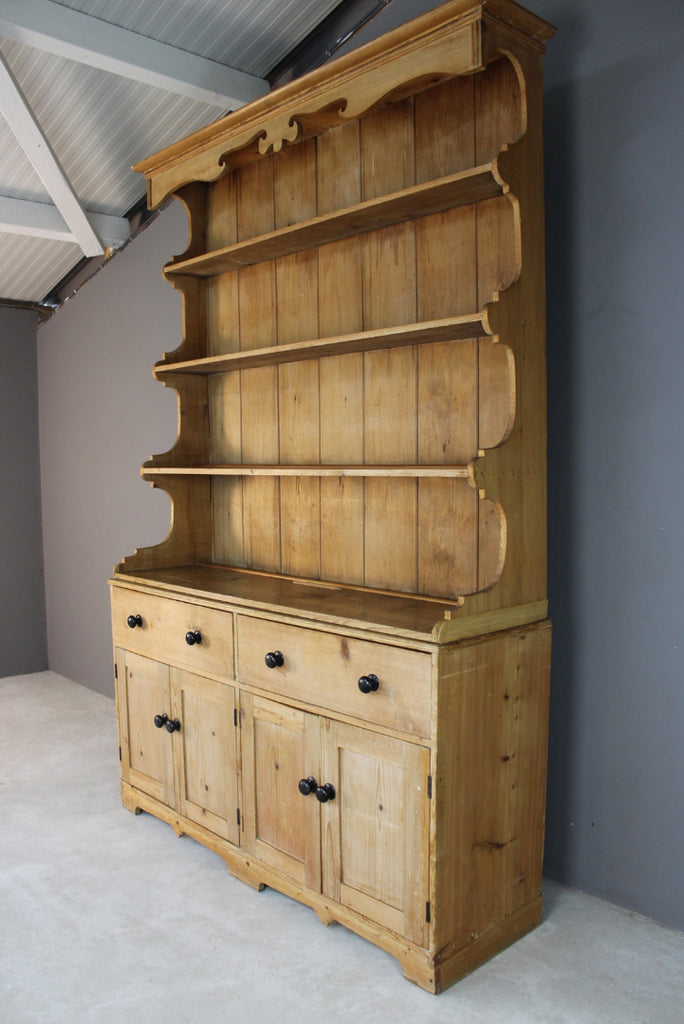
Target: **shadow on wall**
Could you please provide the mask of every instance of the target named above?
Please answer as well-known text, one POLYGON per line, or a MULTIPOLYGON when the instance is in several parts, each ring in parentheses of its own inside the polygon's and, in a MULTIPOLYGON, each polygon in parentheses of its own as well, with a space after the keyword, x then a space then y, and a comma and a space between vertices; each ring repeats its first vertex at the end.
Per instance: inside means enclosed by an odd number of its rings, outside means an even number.
POLYGON ((576 465, 573 414, 575 408, 574 319, 574 271, 576 255, 572 182, 575 133, 573 91, 571 72, 574 54, 581 48, 584 31, 576 14, 568 11, 567 16, 556 18, 558 33, 548 58, 554 61, 554 78, 564 83, 544 93, 544 110, 546 226, 548 422, 548 489, 549 599, 553 633, 548 784, 544 872, 551 877, 563 880, 568 872, 567 823, 572 803, 573 761, 576 715, 573 701, 576 645, 575 595, 576 519, 574 502, 573 469, 576 465))

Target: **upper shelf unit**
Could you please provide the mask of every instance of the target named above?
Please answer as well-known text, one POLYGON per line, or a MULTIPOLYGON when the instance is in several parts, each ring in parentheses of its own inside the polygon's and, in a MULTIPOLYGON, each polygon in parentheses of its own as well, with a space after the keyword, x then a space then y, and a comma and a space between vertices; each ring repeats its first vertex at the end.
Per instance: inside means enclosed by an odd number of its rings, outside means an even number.
POLYGON ((489 163, 355 204, 351 207, 308 219, 226 247, 166 265, 165 274, 170 277, 181 276, 211 277, 401 223, 506 194, 507 187, 499 173, 497 160, 489 163))
POLYGON ((123 574, 202 564, 345 587, 345 594, 402 594, 451 606, 466 596, 473 615, 535 603, 545 594, 544 558, 543 237, 540 202, 542 163, 537 111, 545 27, 505 0, 454 0, 387 42, 365 49, 280 90, 156 155, 138 167, 146 175, 153 207, 174 193, 187 210, 191 234, 186 252, 171 259, 163 273, 183 296, 183 341, 156 364, 155 377, 178 392, 179 434, 173 447, 144 464, 142 476, 168 493, 172 505, 171 530, 163 543, 137 551, 119 567, 123 574))

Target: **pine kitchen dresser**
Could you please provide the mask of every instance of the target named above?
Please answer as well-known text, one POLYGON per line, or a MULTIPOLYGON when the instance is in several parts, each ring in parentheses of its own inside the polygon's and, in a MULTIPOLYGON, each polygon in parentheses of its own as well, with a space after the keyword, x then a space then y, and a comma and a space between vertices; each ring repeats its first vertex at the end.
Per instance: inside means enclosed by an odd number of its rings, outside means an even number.
POLYGON ((123 804, 155 815, 217 852, 236 876, 258 889, 268 885, 313 908, 324 923, 338 921, 397 957, 405 976, 431 992, 442 990, 532 928, 540 921, 550 650, 546 592, 546 428, 541 63, 553 27, 509 0, 452 1, 242 108, 141 163, 152 208, 175 194, 191 221, 189 248, 163 271, 183 299, 183 343, 155 365, 155 377, 178 394, 179 432, 174 448, 145 462, 141 475, 172 498, 172 526, 162 544, 138 550, 117 565, 111 583, 123 804))

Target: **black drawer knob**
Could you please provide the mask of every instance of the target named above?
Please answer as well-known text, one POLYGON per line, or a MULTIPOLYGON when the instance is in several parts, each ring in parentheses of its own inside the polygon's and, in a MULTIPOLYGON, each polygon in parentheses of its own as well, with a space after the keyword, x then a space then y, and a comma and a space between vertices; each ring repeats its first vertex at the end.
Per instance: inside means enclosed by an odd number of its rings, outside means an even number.
POLYGON ((298 786, 300 793, 305 796, 309 795, 317 790, 317 781, 312 777, 300 779, 298 786))
POLYGON ((181 730, 181 724, 178 718, 172 720, 168 719, 165 724, 166 729, 170 733, 181 730))
POLYGON ((134 615, 132 614, 127 617, 127 625, 131 628, 142 627, 143 623, 142 616, 139 614, 134 615))
POLYGON ((358 686, 360 691, 365 694, 377 691, 379 689, 380 683, 377 675, 372 673, 361 676, 358 681, 358 686))
POLYGON ((279 651, 275 651, 273 652, 268 652, 265 656, 265 664, 270 669, 274 669, 277 667, 281 667, 284 663, 284 655, 279 651))
POLYGON ((315 793, 317 799, 322 803, 335 799, 336 793, 334 786, 330 782, 316 788, 315 793))
POLYGON ((154 724, 156 727, 161 729, 168 721, 168 715, 164 713, 165 714, 158 714, 154 716, 154 724))
POLYGON ((185 639, 187 644, 192 646, 196 644, 198 645, 202 643, 202 635, 200 630, 191 631, 186 632, 185 639))

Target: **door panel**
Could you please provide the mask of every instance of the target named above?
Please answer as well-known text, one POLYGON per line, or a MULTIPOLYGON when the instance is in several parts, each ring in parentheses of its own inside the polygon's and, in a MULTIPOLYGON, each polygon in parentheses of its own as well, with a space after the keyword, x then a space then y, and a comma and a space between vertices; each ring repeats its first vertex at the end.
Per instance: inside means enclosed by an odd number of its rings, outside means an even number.
POLYGON ((321 867, 320 858, 320 805, 313 794, 306 796, 299 791, 299 779, 311 777, 318 779, 320 735, 318 718, 301 711, 247 694, 241 693, 243 768, 243 791, 245 832, 244 845, 258 859, 300 883, 320 892, 321 867))
POLYGON ((427 941, 426 902, 428 895, 428 822, 427 779, 429 771, 429 753, 426 748, 339 723, 326 721, 323 725, 323 775, 337 790, 336 799, 323 807, 323 825, 324 891, 343 904, 421 945, 427 941))
POLYGON ((187 817, 235 844, 239 844, 237 751, 236 730, 234 722, 235 688, 183 670, 173 670, 174 715, 181 721, 181 731, 174 735, 180 757, 179 786, 179 810, 187 817))
POLYGON ((157 728, 154 723, 155 716, 163 714, 171 715, 170 680, 168 666, 127 651, 117 650, 117 686, 122 754, 122 776, 127 782, 168 805, 174 807, 173 736, 163 728, 157 728))

